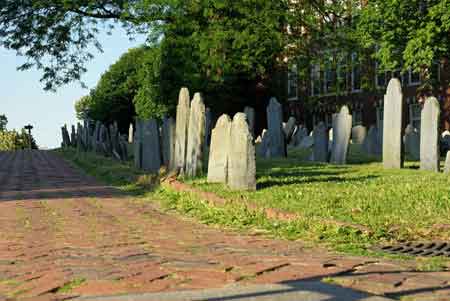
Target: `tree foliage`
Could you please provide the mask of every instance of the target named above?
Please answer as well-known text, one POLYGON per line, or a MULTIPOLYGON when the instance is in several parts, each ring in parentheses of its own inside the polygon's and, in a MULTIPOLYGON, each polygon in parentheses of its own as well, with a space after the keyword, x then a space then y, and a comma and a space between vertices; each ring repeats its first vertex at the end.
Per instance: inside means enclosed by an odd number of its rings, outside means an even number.
POLYGON ((28 134, 24 128, 19 133, 15 130, 7 130, 6 126, 7 124, 7 117, 4 115, 0 115, 0 151, 11 151, 21 149, 29 148, 31 143, 31 148, 36 149, 38 148, 35 140, 33 136, 28 134))

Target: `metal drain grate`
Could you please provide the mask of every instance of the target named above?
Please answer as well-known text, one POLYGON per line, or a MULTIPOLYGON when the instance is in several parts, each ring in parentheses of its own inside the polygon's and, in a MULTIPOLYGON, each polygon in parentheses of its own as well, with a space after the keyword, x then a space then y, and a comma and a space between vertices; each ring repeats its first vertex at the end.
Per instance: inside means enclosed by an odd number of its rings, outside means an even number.
POLYGON ((400 254, 416 256, 432 257, 439 256, 450 257, 450 242, 428 242, 424 243, 414 242, 409 242, 405 243, 401 243, 396 245, 390 246, 384 246, 380 248, 380 250, 386 252, 394 254, 400 254))

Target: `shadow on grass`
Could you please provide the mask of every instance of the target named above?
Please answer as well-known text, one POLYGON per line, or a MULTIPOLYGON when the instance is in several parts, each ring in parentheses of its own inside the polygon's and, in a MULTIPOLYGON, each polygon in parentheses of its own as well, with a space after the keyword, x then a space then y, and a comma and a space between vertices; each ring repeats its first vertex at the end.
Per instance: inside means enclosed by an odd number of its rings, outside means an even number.
POLYGON ((378 178, 378 176, 368 175, 369 176, 364 176, 352 178, 344 178, 336 176, 331 176, 323 178, 304 177, 303 179, 287 180, 270 180, 258 183, 257 185, 257 189, 266 189, 277 186, 292 185, 302 184, 321 183, 319 182, 326 183, 330 183, 353 182, 363 182, 374 179, 378 178))

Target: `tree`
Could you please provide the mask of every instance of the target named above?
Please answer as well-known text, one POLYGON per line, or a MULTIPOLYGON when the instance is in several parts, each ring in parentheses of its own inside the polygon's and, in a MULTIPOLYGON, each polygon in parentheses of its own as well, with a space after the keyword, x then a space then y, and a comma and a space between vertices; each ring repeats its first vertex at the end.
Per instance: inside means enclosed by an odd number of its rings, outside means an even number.
POLYGON ((6 129, 7 121, 7 117, 4 115, 0 115, 0 151, 11 151, 21 149, 29 148, 31 143, 31 148, 36 149, 38 148, 34 137, 29 135, 25 129, 22 129, 20 133, 14 130, 9 131, 6 129))
POLYGON ((8 122, 8 120, 6 116, 4 115, 0 115, 0 131, 4 131, 6 130, 6 126, 8 122))

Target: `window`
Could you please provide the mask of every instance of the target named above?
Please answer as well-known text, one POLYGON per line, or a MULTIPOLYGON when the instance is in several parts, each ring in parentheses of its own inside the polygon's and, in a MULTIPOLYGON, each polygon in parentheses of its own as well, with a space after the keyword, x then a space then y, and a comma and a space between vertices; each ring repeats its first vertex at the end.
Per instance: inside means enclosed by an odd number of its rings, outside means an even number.
POLYGON ((335 78, 335 70, 333 70, 333 60, 331 55, 330 55, 325 64, 324 81, 324 93, 331 93, 335 92, 334 80, 335 78))
POLYGON ((352 113, 352 126, 361 125, 363 124, 362 115, 362 110, 360 109, 356 110, 355 109, 352 113))
POLYGON ((418 72, 414 72, 411 68, 408 70, 409 78, 409 85, 419 85, 421 82, 420 78, 420 74, 418 72))
POLYGON ((336 84, 337 91, 341 93, 347 91, 347 67, 346 60, 344 56, 343 56, 339 58, 339 60, 337 68, 337 86, 336 84))
POLYGON ((361 89, 361 68, 357 53, 353 53, 352 56, 352 91, 355 92, 359 92, 361 89))
POLYGON ((298 78, 297 65, 293 64, 289 69, 288 74, 288 100, 298 100, 298 78))
POLYGON ((321 87, 320 68, 320 64, 316 64, 312 66, 311 73, 311 96, 318 95, 320 95, 321 91, 321 87))
POLYGON ((387 73, 387 72, 380 69, 379 67, 379 63, 377 62, 376 61, 375 70, 376 73, 375 78, 375 82, 377 87, 380 88, 385 88, 387 83, 386 81, 387 73))

